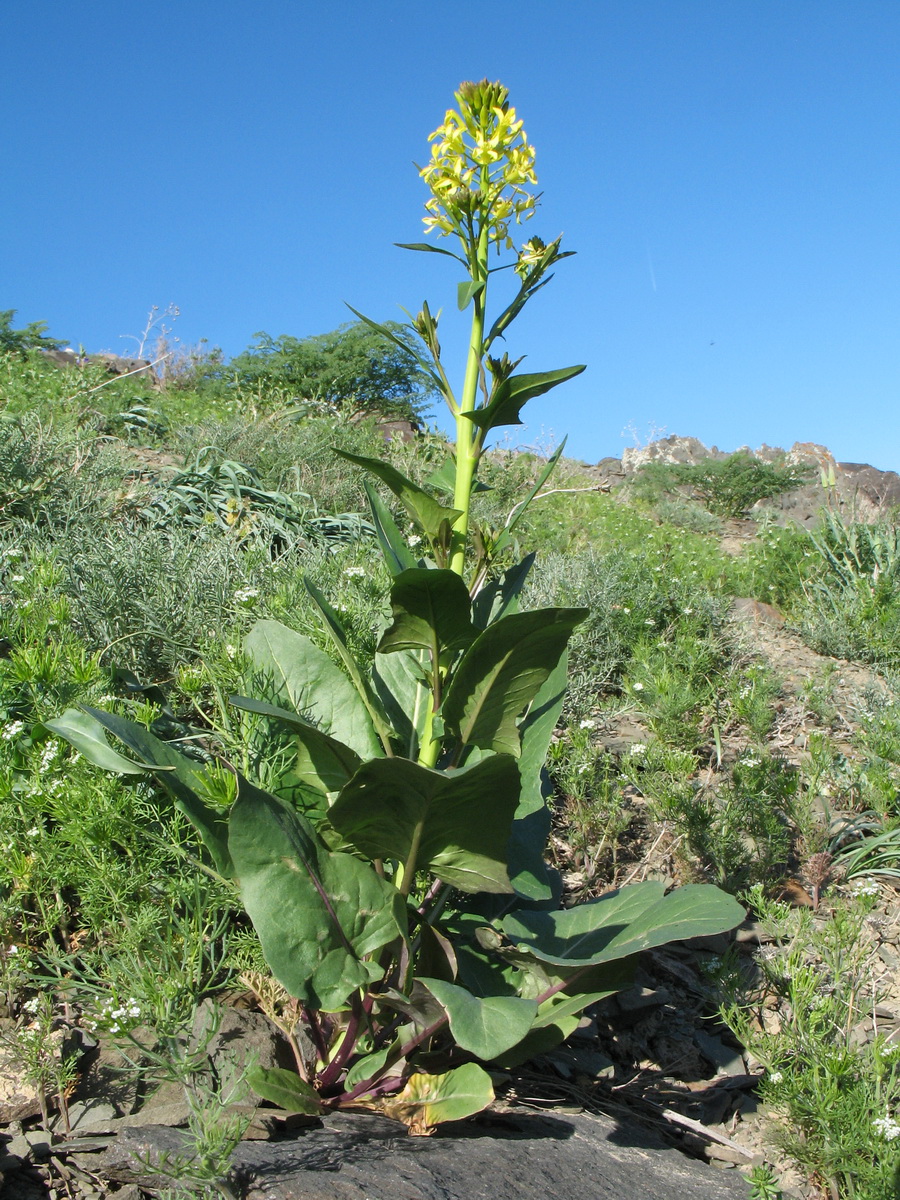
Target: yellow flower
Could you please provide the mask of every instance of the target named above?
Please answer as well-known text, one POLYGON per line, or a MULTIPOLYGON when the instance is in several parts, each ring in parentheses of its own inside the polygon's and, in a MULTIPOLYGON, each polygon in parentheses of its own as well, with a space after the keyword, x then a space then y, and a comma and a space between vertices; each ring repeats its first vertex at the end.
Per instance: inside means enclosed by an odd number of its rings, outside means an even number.
POLYGON ((537 183, 534 169, 535 153, 513 108, 509 105, 507 88, 484 79, 478 83, 463 83, 456 94, 459 110, 447 110, 444 121, 428 138, 432 144, 430 162, 419 171, 433 195, 426 203, 425 227, 443 236, 455 233, 465 242, 485 228, 490 241, 513 248, 507 225, 513 218, 518 223, 532 215, 538 198, 525 187, 537 183))

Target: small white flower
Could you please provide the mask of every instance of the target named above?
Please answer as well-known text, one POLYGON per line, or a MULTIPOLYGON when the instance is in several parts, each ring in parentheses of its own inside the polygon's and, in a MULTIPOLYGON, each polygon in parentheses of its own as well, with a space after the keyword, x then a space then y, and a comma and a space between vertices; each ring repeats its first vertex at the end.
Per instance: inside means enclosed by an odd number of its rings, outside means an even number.
POLYGON ((596 728, 596 721, 592 719, 588 718, 580 721, 579 728, 588 730, 592 730, 596 728))
POLYGON ((688 607, 683 610, 683 615, 692 615, 693 611, 694 611, 692 608, 688 607))
POLYGON ((755 767, 760 765, 761 760, 751 757, 740 759, 740 765, 747 767, 755 767))
POLYGON ((648 626, 652 626, 655 625, 655 621, 651 618, 647 618, 646 620, 645 618, 644 624, 648 626))
POLYGON ((259 589, 251 587, 244 587, 234 591, 234 599, 239 603, 243 603, 257 598, 259 594, 259 589))
POLYGON ((644 687, 643 683, 637 682, 632 685, 632 689, 635 691, 642 691, 644 687))
POLYGON ((856 883, 853 888, 852 893, 853 897, 870 896, 875 896, 879 894, 880 890, 878 883, 873 880, 864 880, 856 883))
POLYGON ((414 549, 420 545, 422 541, 421 535, 413 534, 408 540, 408 544, 410 548, 414 549))
POLYGON ((646 754, 647 748, 646 744, 642 743, 635 743, 631 745, 629 752, 631 756, 641 756, 646 754))
POLYGON ((23 1011, 31 1015, 36 1015, 40 1006, 40 1001, 38 997, 36 997, 22 1004, 23 1011))
POLYGON ((900 1053, 900 1043, 895 1042, 882 1046, 879 1051, 880 1056, 884 1059, 890 1060, 896 1058, 900 1053))
POLYGON ((631 612, 631 608, 623 606, 622 611, 626 614, 630 614, 631 612))
POLYGON ((38 827, 35 826, 27 831, 27 836, 33 838, 39 836, 40 832, 38 827))
POLYGON ((13 583, 23 583, 26 578, 22 575, 17 574, 10 577, 13 583))
POLYGON ((17 945, 10 945, 7 950, 7 955, 17 955, 19 952, 17 945))
POLYGON ((24 721, 16 720, 7 725, 4 730, 2 735, 5 740, 11 740, 23 732, 25 725, 24 721))
POLYGON ((344 575, 348 577, 365 577, 365 569, 361 566, 352 566, 344 569, 344 575))
POLYGON ((783 1082, 783 1074, 779 1071, 774 1071, 769 1074, 769 1082, 775 1085, 777 1085, 783 1082))
POLYGON ((225 651, 228 658, 232 660, 235 658, 238 652, 236 647, 230 643, 225 646, 225 651))
POLYGON ((896 1140, 900 1135, 900 1125, 895 1119, 888 1115, 888 1116, 877 1118, 873 1121, 873 1127, 880 1136, 889 1141, 896 1140))

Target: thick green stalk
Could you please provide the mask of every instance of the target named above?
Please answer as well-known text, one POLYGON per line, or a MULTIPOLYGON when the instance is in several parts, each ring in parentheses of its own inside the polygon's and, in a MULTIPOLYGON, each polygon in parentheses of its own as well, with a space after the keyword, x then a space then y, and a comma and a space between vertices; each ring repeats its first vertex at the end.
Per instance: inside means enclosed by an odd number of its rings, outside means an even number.
POLYGON ((472 486, 478 459, 475 443, 476 428, 464 414, 474 412, 476 405, 478 384, 482 365, 488 273, 488 253, 489 245, 487 220, 485 219, 480 230, 471 270, 472 282, 481 282, 483 286, 473 299, 473 315, 466 371, 456 424, 456 471, 454 507, 463 513, 454 526, 451 544, 450 568, 462 577, 464 573, 472 486))

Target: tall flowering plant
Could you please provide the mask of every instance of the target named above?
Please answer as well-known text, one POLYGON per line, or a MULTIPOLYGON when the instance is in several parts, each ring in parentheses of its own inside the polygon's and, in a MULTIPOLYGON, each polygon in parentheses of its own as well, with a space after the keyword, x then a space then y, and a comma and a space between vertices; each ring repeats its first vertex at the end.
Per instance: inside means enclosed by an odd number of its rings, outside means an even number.
MULTIPOLYGON (((416 559, 376 488, 366 485, 380 545, 391 576, 391 622, 382 634, 371 671, 355 660, 336 611, 311 580, 306 584, 333 644, 333 657, 278 622, 260 621, 246 638, 250 685, 259 695, 231 697, 234 704, 261 719, 254 757, 264 760, 268 737, 278 740, 279 758, 268 762, 266 790, 234 770, 227 809, 211 799, 221 795, 221 769, 189 759, 145 728, 100 710, 69 711, 51 726, 99 765, 124 773, 152 775, 196 825, 215 871, 233 881, 257 934, 272 977, 250 979, 263 1005, 291 1042, 297 1071, 257 1069, 250 1081, 261 1097, 305 1114, 361 1104, 400 1118, 416 1133, 481 1110, 494 1096, 486 1064, 515 1065, 565 1039, 587 1005, 627 984, 637 952, 671 940, 722 932, 744 915, 734 900, 711 886, 690 886, 666 895, 662 883, 645 882, 572 908, 562 908, 559 876, 543 861, 550 823, 542 766, 564 697, 567 642, 586 609, 519 610, 519 596, 534 556, 498 574, 495 565, 518 520, 555 465, 556 455, 502 529, 471 527, 471 497, 486 438, 497 427, 519 424, 523 404, 583 370, 580 365, 538 374, 515 373, 520 362, 490 351, 565 254, 533 236, 516 251, 510 229, 534 213, 535 156, 503 86, 485 81, 462 84, 442 125, 431 135, 431 158, 420 172, 428 187, 426 229, 453 244, 413 243, 405 248, 448 256, 466 272, 456 299, 473 314, 462 392, 456 396, 442 362, 437 318, 425 303, 411 323, 421 349, 411 351, 445 398, 456 425, 455 450, 425 488, 382 461, 339 452, 387 486, 413 522, 426 555, 416 559), (494 273, 511 267, 516 281, 511 297, 489 324, 487 296, 494 273), (105 733, 113 733, 132 755, 111 748, 105 733)), ((361 318, 395 341, 393 331, 361 318)))

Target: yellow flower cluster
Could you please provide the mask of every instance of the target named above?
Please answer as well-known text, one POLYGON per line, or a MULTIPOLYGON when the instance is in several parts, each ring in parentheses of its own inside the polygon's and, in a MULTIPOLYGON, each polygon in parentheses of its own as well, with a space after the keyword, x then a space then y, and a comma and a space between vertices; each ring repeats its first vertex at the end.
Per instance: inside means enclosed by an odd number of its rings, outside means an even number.
POLYGON ((514 110, 507 102, 508 90, 501 85, 484 80, 479 83, 464 83, 456 94, 459 110, 447 110, 444 123, 430 135, 431 161, 419 172, 433 194, 425 205, 430 215, 423 219, 427 230, 446 235, 455 233, 467 242, 486 228, 489 240, 513 249, 507 226, 513 217, 518 223, 532 215, 538 198, 524 187, 537 182, 534 170, 535 153, 514 110))

